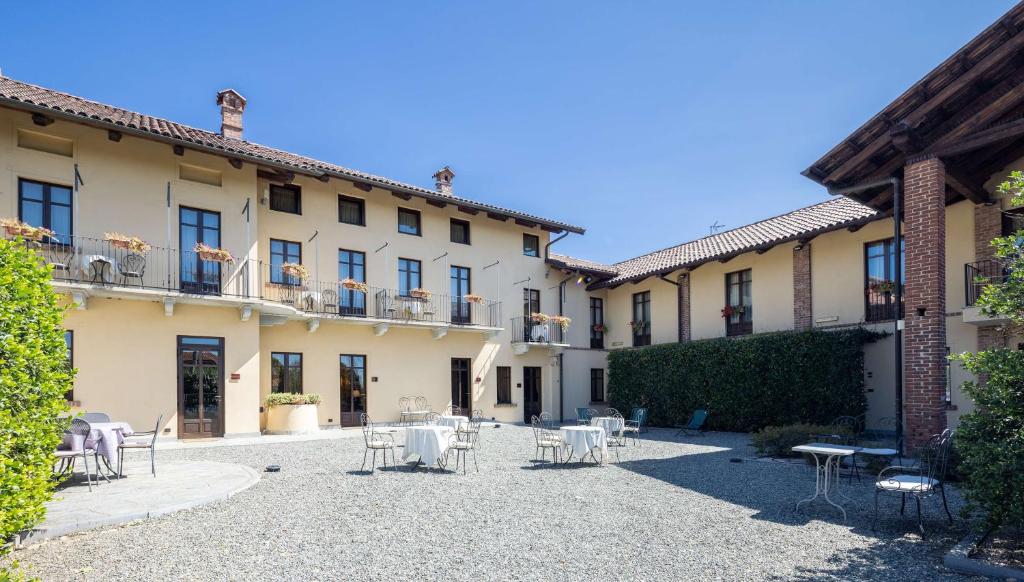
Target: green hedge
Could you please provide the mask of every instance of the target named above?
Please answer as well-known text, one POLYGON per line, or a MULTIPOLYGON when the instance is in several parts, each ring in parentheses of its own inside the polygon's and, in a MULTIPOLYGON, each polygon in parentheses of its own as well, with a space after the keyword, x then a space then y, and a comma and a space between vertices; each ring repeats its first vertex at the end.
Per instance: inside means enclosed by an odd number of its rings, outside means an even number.
MULTIPOLYGON (((51 477, 53 452, 60 442, 65 422, 58 417, 68 409, 64 396, 71 387, 73 372, 68 367, 62 322, 63 312, 49 283, 50 270, 35 253, 20 243, 0 240, 0 555, 9 549, 3 545, 15 534, 41 521, 45 512, 44 503, 50 499, 54 483, 51 477)), ((6 574, 0 566, 0 580, 6 574)))
POLYGON ((649 410, 649 420, 652 425, 669 426, 685 423, 694 409, 708 407, 711 411, 707 427, 713 430, 752 432, 767 426, 801 423, 827 424, 837 416, 862 414, 867 408, 863 386, 863 345, 886 335, 860 328, 832 331, 786 332, 754 335, 738 339, 721 338, 614 351, 609 354, 609 392, 611 405, 626 412, 634 406, 646 406, 649 410))

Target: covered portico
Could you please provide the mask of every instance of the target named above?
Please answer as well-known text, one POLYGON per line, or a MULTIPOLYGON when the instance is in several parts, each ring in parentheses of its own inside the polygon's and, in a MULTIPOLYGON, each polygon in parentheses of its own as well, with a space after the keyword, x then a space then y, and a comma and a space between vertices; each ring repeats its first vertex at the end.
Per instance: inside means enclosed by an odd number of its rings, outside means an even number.
MULTIPOLYGON (((902 421, 907 446, 914 447, 947 426, 947 319, 950 307, 957 311, 961 303, 946 300, 946 242, 952 237, 970 234, 946 232, 945 206, 966 200, 974 204, 974 252, 976 262, 993 258, 989 241, 1001 234, 1001 206, 992 191, 1024 151, 1024 4, 1017 5, 804 171, 804 175, 829 188, 830 192, 844 194, 894 217, 894 235, 903 236, 905 268, 903 294, 904 320, 896 325, 897 351, 895 411, 902 421)), ((977 326, 977 349, 984 349, 1004 341, 994 326, 977 326)))

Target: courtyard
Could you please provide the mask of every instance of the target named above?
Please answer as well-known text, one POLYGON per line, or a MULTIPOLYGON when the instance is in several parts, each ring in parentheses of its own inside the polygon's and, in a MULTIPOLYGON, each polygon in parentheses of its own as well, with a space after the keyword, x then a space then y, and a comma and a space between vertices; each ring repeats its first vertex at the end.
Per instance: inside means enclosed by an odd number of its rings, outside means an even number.
MULTIPOLYGON (((358 429, 330 439, 208 447, 180 446, 158 451, 157 463, 231 462, 261 471, 269 464, 281 465, 280 473, 264 473, 256 484, 229 499, 124 526, 89 531, 28 546, 8 557, 42 580, 149 579, 233 580, 422 579, 841 579, 917 580, 962 579, 942 566, 942 555, 968 531, 963 521, 947 527, 940 503, 925 503, 927 541, 917 536, 910 508, 906 520, 899 519, 898 498, 884 498, 878 532, 871 531, 873 479, 868 474, 844 489, 853 501, 843 501, 850 517, 845 525, 835 509, 818 501, 794 511, 794 504, 813 491, 812 467, 757 458, 745 434, 711 433, 705 437, 676 437, 671 429, 651 429, 637 446, 629 445, 604 466, 537 462, 531 428, 511 425, 483 425, 478 472, 418 468, 414 473, 399 459, 399 469, 360 471, 365 444, 358 429)), ((959 510, 959 494, 951 487, 951 510, 959 510)), ((128 479, 148 479, 143 470, 128 479)))

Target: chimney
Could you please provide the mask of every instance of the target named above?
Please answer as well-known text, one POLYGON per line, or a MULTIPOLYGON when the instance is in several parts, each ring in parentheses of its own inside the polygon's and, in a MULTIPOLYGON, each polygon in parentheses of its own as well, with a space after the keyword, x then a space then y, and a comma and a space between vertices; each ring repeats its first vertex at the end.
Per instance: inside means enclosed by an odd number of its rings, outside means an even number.
POLYGON ((242 140, 243 131, 243 114, 246 104, 246 99, 233 89, 225 89, 217 93, 217 103, 221 108, 222 121, 221 128, 221 135, 225 137, 242 140))
POLYGON ((452 195, 452 183, 455 173, 449 166, 446 166, 436 172, 432 177, 436 179, 435 186, 437 191, 446 195, 452 195))

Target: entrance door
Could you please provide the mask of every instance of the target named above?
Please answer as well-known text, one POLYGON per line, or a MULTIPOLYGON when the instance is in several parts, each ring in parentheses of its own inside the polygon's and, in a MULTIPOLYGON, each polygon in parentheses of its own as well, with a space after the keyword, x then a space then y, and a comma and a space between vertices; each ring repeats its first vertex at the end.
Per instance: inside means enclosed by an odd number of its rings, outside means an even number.
POLYGON ((339 356, 340 362, 341 426, 360 426, 360 415, 366 412, 367 401, 366 392, 366 355, 349 355, 343 354, 339 356))
POLYGON ((470 388, 471 384, 470 380, 471 360, 467 358, 451 358, 451 397, 453 414, 471 415, 472 404, 470 388))
POLYGON ((223 364, 224 344, 223 338, 178 336, 178 430, 181 438, 211 437, 221 437, 224 433, 224 368, 223 364))
POLYGON ((542 413, 541 398, 542 391, 541 380, 541 367, 523 367, 524 412, 524 422, 530 423, 532 416, 538 416, 542 413))
POLYGON ((183 292, 208 295, 218 295, 221 291, 221 263, 214 261, 203 261, 193 249, 198 242, 214 248, 220 248, 220 213, 181 206, 179 211, 180 273, 180 287, 183 292))

